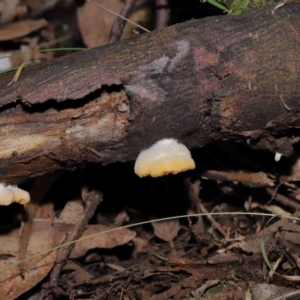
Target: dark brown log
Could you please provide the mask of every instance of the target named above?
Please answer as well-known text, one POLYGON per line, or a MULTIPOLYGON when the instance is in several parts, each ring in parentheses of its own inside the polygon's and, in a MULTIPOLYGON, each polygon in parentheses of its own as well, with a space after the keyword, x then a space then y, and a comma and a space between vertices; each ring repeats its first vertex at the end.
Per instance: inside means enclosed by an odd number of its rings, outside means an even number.
POLYGON ((120 161, 134 161, 140 150, 162 138, 169 137, 177 138, 191 148, 199 148, 216 139, 233 139, 239 142, 246 142, 251 146, 278 151, 286 155, 291 154, 293 141, 288 134, 290 129, 299 126, 300 17, 300 3, 291 3, 277 10, 272 14, 273 7, 268 7, 238 16, 224 16, 191 21, 117 43, 56 59, 24 71, 17 82, 7 86, 12 78, 12 73, 0 77, 0 127, 2 139, 0 150, 0 163, 1 181, 16 183, 25 178, 32 177, 63 168, 70 169, 85 161, 98 162, 104 164, 120 161))

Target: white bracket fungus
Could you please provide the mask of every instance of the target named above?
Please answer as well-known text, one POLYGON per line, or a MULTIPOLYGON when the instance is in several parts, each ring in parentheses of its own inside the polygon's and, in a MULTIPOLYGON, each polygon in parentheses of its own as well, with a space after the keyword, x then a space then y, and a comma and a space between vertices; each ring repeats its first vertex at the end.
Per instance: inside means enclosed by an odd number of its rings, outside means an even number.
POLYGON ((4 205, 6 206, 11 204, 12 203, 16 203, 25 204, 29 202, 30 202, 30 196, 28 192, 17 187, 18 186, 11 185, 7 185, 7 186, 2 183, 0 183, 0 205, 4 205))
POLYGON ((142 151, 138 156, 134 166, 134 170, 136 174, 140 177, 150 176, 153 177, 158 177, 163 176, 169 174, 175 174, 189 170, 195 169, 195 163, 188 148, 174 139, 162 139, 157 142, 147 149, 142 151))

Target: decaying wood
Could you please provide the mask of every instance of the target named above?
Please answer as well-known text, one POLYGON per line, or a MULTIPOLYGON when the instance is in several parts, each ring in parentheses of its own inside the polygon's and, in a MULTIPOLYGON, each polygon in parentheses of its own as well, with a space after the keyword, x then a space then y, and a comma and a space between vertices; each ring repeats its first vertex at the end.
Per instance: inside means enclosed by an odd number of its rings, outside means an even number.
POLYGON ((292 153, 292 144, 298 140, 296 130, 299 126, 300 15, 300 3, 290 3, 272 13, 273 6, 247 13, 238 17, 224 16, 191 21, 117 43, 56 59, 24 71, 17 82, 7 86, 13 75, 9 74, 0 77, 0 126, 2 141, 0 148, 0 163, 1 181, 16 183, 24 179, 60 169, 71 169, 86 161, 105 163, 133 161, 141 149, 164 137, 177 138, 191 148, 199 148, 216 139, 229 139, 288 155, 292 153))

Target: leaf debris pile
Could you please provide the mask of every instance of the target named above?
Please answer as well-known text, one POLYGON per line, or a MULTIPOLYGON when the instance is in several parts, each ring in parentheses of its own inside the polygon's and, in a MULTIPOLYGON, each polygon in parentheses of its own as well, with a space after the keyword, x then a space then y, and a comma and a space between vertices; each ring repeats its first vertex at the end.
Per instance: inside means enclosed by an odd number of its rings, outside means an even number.
POLYGON ((184 299, 188 296, 197 299, 209 295, 215 299, 226 295, 230 298, 243 299, 246 291, 262 282, 285 285, 290 293, 298 288, 299 225, 297 221, 277 218, 270 221, 270 217, 256 214, 261 213, 290 216, 297 216, 299 188, 295 181, 299 175, 298 161, 284 158, 279 162, 275 162, 271 153, 251 150, 228 144, 215 144, 195 153, 197 169, 189 172, 157 178, 138 178, 134 173, 132 164, 117 164, 105 167, 90 164, 82 171, 65 174, 58 179, 39 208, 32 228, 26 257, 34 257, 25 261, 25 270, 22 279, 18 264, 19 222, 14 220, 20 220, 20 210, 18 205, 4 207, 1 211, 10 221, 3 219, 1 238, 0 285, 4 295, 11 299, 22 295, 36 293, 45 297, 69 297, 75 299, 118 299, 122 296, 128 299, 184 299), (82 240, 60 248, 54 248, 75 238, 82 240), (225 149, 231 149, 236 155, 230 158, 223 155, 225 149), (159 217, 174 217, 170 220, 154 221, 159 217), (88 208, 95 199, 99 199, 92 209, 88 208), (58 272, 54 272, 57 265, 61 266, 58 272), (149 223, 135 225, 145 220, 149 223), (125 225, 130 228, 117 229, 125 225), (255 159, 255 166, 249 164, 255 159), (226 213, 217 216, 212 213, 226 213), (243 216, 244 211, 251 214, 243 216), (84 226, 83 220, 89 224, 84 226))

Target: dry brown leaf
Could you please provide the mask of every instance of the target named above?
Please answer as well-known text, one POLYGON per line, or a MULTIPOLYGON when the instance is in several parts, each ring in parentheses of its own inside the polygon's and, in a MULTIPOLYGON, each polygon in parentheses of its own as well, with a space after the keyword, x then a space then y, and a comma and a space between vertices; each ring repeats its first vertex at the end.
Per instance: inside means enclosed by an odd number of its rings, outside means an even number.
POLYGON ((17 13, 17 7, 19 3, 19 0, 7 0, 5 1, 1 1, 0 4, 0 23, 3 24, 12 20, 13 20, 17 13))
MULTIPOLYGON (((55 245, 56 240, 55 233, 55 229, 47 220, 43 220, 39 219, 34 221, 32 229, 27 252, 27 257, 41 252, 51 248, 55 245)), ((0 244, 0 255, 8 255, 12 256, 13 262, 17 261, 18 248, 19 238, 19 229, 14 229, 5 235, 1 235, 0 244)), ((14 274, 8 274, 9 270, 4 272, 0 272, 0 282, 4 280, 8 277, 14 274)), ((6 260, 0 260, 0 269, 4 268, 6 264, 6 260)), ((25 262, 26 268, 33 262, 25 262)), ((18 267, 15 274, 19 274, 19 269, 18 267)), ((9 262, 12 263, 12 261, 9 262)))
POLYGON ((44 256, 28 267, 26 271, 26 275, 24 279, 19 275, 15 276, 4 281, 0 282, 1 298, 3 300, 13 300, 26 292, 39 283, 49 273, 53 266, 53 262, 56 260, 57 251, 54 251, 44 256))
POLYGON ((127 222, 129 221, 129 217, 126 211, 121 211, 116 217, 114 221, 114 225, 117 226, 122 226, 126 220, 127 222))
POLYGON ((300 245, 300 226, 286 219, 282 219, 266 228, 262 231, 255 235, 253 235, 245 240, 235 245, 247 253, 261 253, 261 246, 262 238, 264 243, 265 249, 268 249, 270 245, 276 238, 280 238, 286 241, 296 245, 300 245))
POLYGON ((75 224, 81 219, 84 212, 84 208, 83 203, 81 200, 76 200, 74 201, 68 201, 63 210, 61 213, 59 218, 61 222, 71 224, 75 224))
MULTIPOLYGON (((56 253, 55 251, 47 255, 39 256, 25 262, 25 269, 26 269, 24 281, 20 275, 19 265, 8 267, 12 264, 14 264, 18 261, 17 257, 18 251, 19 229, 15 229, 6 235, 2 235, 0 241, 0 255, 10 255, 11 257, 1 260, 0 261, 0 279, 1 299, 14 299, 33 287, 47 275, 51 269, 56 258, 56 253)), ((40 221, 33 223, 32 234, 29 241, 28 250, 28 256, 30 256, 46 250, 52 248, 55 244, 56 237, 55 230, 47 220, 40 220, 40 221)))
MULTIPOLYGON (((86 46, 90 48, 103 45, 108 43, 111 28, 116 16, 98 7, 91 3, 87 2, 77 10, 78 25, 83 39, 86 46)), ((135 9, 129 19, 136 23, 143 23, 146 28, 149 27, 148 23, 150 23, 151 17, 151 5, 147 5, 150 0, 137 0, 136 2, 135 9)), ((120 12, 123 5, 120 0, 93 0, 93 2, 97 3, 117 13, 120 12)), ((137 29, 134 25, 127 23, 124 29, 121 39, 123 39, 134 36, 134 29, 137 29)))
MULTIPOLYGON (((116 17, 110 13, 100 9, 93 4, 86 2, 83 6, 79 7, 77 11, 77 15, 79 28, 83 39, 86 46, 90 48, 102 45, 107 44, 109 39, 110 30, 114 20, 116 17)), ((113 11, 118 12, 121 10, 122 4, 119 0, 95 0, 95 2, 100 4, 113 11)))
POLYGON ((0 41, 7 41, 25 36, 32 32, 36 31, 43 27, 47 25, 49 23, 44 19, 40 19, 38 20, 29 20, 12 23, 0 28, 0 41))
POLYGON ((58 0, 22 0, 21 2, 23 6, 24 6, 28 7, 28 11, 30 11, 30 15, 33 16, 35 16, 51 8, 57 3, 60 1, 58 0))
MULTIPOLYGON (((136 233, 127 229, 121 229, 104 234, 100 234, 92 237, 87 240, 79 241, 76 244, 71 253, 70 258, 77 258, 83 256, 88 250, 96 248, 106 248, 110 249, 127 243, 133 239, 136 235, 136 233)), ((115 228, 103 225, 89 225, 81 237, 82 238, 98 233, 109 230, 115 228)))
MULTIPOLYGON (((47 275, 54 265, 56 258, 56 251, 47 254, 47 251, 56 246, 62 238, 66 234, 73 228, 73 224, 67 224, 60 222, 51 222, 47 219, 35 219, 32 228, 27 253, 27 257, 41 253, 42 254, 25 262, 25 270, 24 274, 25 280, 21 279, 19 266, 15 263, 19 262, 17 258, 18 253, 19 229, 13 230, 9 233, 0 237, 0 254, 3 258, 0 262, 0 279, 1 299, 14 299, 25 292, 30 289, 43 279, 47 275)), ((96 236, 77 243, 74 248, 71 257, 76 257, 84 255, 89 250, 95 248, 112 248, 126 243, 130 241, 135 237, 136 233, 127 229, 122 229, 110 233, 96 236)), ((87 237, 92 234, 96 234, 113 228, 102 225, 89 225, 83 234, 82 238, 87 237)))
POLYGON ((179 221, 176 219, 172 220, 156 222, 153 222, 151 223, 154 229, 154 231, 155 235, 161 239, 170 243, 173 241, 173 240, 177 235, 180 228, 179 221))
POLYGON ((143 253, 147 252, 148 241, 147 240, 140 237, 135 237, 133 240, 135 247, 134 246, 134 251, 133 256, 136 257, 141 253, 143 253))
POLYGON ((95 276, 85 270, 85 268, 70 260, 69 260, 63 268, 63 270, 68 270, 68 271, 72 270, 73 272, 68 276, 72 278, 72 282, 74 282, 74 285, 83 284, 87 282, 93 278, 95 276))

